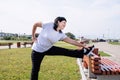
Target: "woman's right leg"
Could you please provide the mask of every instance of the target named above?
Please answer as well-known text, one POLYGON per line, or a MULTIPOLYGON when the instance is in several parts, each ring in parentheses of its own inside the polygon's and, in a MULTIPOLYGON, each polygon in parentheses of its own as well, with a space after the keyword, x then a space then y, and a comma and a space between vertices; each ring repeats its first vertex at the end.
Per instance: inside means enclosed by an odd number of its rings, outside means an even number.
POLYGON ((50 56, 57 55, 66 56, 78 58, 84 58, 82 57, 86 54, 84 54, 84 50, 83 49, 81 50, 75 50, 63 48, 61 47, 53 46, 53 47, 49 49, 49 50, 44 53, 47 55, 52 55, 50 56))
POLYGON ((38 75, 40 68, 41 63, 44 57, 44 53, 40 53, 33 50, 31 55, 32 63, 32 67, 31 76, 31 80, 38 80, 38 75))

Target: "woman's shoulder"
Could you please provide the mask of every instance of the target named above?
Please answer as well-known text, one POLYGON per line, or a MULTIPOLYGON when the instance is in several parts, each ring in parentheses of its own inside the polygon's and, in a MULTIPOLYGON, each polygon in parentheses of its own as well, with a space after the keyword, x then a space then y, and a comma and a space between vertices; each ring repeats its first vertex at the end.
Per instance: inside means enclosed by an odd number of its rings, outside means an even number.
POLYGON ((43 28, 48 26, 49 28, 50 26, 53 27, 54 23, 53 22, 49 22, 47 23, 43 23, 42 26, 43 28))
POLYGON ((51 22, 46 22, 48 23, 43 23, 43 25, 53 25, 55 23, 51 22))

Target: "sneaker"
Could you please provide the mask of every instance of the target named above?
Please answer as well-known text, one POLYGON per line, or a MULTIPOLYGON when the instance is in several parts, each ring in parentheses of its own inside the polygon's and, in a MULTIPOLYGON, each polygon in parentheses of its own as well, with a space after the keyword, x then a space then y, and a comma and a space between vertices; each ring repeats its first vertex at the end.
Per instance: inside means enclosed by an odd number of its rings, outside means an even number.
POLYGON ((92 56, 96 55, 92 52, 94 49, 95 48, 94 45, 90 47, 89 48, 89 49, 84 48, 84 54, 88 56, 92 56))

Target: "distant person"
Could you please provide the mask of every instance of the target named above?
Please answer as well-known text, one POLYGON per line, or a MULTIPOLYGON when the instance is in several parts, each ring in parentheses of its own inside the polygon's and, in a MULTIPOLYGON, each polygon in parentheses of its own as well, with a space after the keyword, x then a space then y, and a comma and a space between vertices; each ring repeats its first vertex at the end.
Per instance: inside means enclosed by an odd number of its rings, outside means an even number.
POLYGON ((34 43, 33 42, 32 51, 32 56, 31 54, 32 62, 32 67, 31 76, 31 80, 38 80, 38 75, 40 68, 41 63, 45 55, 49 55, 51 56, 56 55, 67 56, 77 58, 83 58, 84 55, 88 55, 92 54, 90 53, 94 48, 94 46, 88 47, 66 36, 66 35, 61 31, 65 28, 67 20, 63 17, 58 17, 53 21, 55 22, 46 23, 44 24, 40 22, 35 23, 33 26, 32 33, 32 39, 34 43), (79 50, 75 50, 67 49, 60 47, 59 47, 54 46, 52 45, 59 41, 63 41, 68 43, 79 47, 83 47, 83 49, 79 50), (36 39, 35 34, 37 27, 43 28, 42 29, 38 37, 36 39))

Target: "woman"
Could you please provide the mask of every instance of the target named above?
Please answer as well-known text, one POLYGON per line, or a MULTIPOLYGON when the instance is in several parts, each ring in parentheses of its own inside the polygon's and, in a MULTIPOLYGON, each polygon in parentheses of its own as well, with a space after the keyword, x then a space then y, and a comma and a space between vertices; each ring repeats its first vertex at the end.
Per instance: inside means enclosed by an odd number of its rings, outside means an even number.
POLYGON ((40 22, 38 22, 33 25, 32 34, 32 39, 34 42, 32 48, 32 57, 31 55, 32 61, 32 65, 31 80, 38 80, 38 75, 40 68, 41 63, 45 55, 60 55, 72 57, 79 58, 83 58, 84 55, 89 55, 92 50, 93 50, 94 46, 88 47, 83 45, 72 39, 71 39, 65 35, 65 34, 61 31, 65 28, 67 20, 63 17, 57 17, 54 21, 54 22, 43 24, 40 22), (67 49, 59 47, 53 46, 54 42, 55 43, 59 41, 63 41, 68 43, 79 47, 83 47, 83 49, 81 50, 75 50, 67 49), (41 27, 42 29, 38 37, 36 39, 35 34, 37 27, 41 27))

